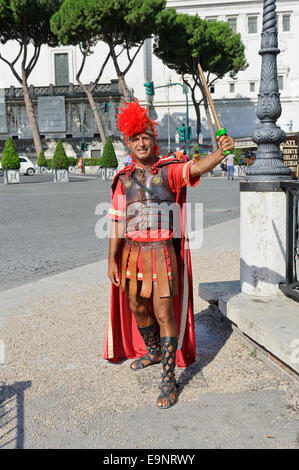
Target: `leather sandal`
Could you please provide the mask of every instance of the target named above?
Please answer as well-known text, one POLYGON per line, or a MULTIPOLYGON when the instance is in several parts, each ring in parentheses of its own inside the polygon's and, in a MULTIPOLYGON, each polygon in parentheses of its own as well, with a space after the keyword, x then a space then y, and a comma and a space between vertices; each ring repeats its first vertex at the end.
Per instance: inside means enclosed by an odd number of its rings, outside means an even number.
POLYGON ((156 405, 161 409, 167 409, 176 404, 178 400, 177 386, 174 374, 177 345, 177 337, 162 337, 161 340, 162 364, 163 366, 162 383, 160 387, 161 392, 158 398, 158 401, 165 398, 167 399, 168 403, 167 405, 156 405), (170 395, 174 391, 174 397, 170 395))
POLYGON ((143 369, 151 365, 161 363, 162 359, 157 360, 157 357, 161 355, 161 347, 159 343, 159 337, 154 323, 148 327, 138 328, 147 348, 148 352, 147 354, 135 360, 130 364, 130 368, 135 371, 143 369), (149 361, 149 364, 144 364, 143 360, 144 361, 149 361), (133 364, 135 365, 133 368, 133 364))

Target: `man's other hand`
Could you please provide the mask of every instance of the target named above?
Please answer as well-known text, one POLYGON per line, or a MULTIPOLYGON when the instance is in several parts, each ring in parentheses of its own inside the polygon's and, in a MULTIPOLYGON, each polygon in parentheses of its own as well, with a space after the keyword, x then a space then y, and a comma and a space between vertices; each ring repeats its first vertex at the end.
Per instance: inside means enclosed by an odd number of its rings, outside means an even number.
POLYGON ((108 274, 109 278, 113 284, 117 287, 121 286, 120 285, 120 282, 118 268, 117 264, 115 260, 116 259, 110 260, 109 258, 108 267, 108 274))

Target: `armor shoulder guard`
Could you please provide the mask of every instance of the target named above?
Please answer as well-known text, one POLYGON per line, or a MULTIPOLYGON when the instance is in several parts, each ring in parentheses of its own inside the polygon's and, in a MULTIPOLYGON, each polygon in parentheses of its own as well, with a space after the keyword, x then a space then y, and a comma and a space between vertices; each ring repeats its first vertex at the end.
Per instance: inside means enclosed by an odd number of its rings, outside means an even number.
POLYGON ((125 167, 117 173, 116 174, 113 179, 111 186, 111 189, 114 191, 116 187, 118 180, 121 175, 126 174, 126 169, 129 167, 125 167))
POLYGON ((184 161, 182 160, 178 160, 177 158, 169 157, 164 157, 159 160, 159 162, 155 165, 158 167, 164 166, 166 165, 175 163, 178 164, 184 163, 184 161))

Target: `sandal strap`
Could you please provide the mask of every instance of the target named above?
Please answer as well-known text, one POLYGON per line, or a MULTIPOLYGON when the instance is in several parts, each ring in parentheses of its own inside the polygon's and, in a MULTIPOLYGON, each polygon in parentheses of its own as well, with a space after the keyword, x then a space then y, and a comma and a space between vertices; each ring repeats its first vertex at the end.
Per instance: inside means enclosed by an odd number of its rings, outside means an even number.
POLYGON ((178 337, 161 337, 160 339, 162 359, 163 373, 163 379, 167 378, 169 382, 170 381, 175 381, 175 376, 174 371, 176 363, 177 338, 178 337))
POLYGON ((131 368, 135 370, 139 370, 149 366, 149 365, 153 365, 162 361, 158 361, 157 363, 156 359, 157 355, 156 354, 153 358, 149 356, 151 355, 155 355, 151 353, 147 353, 147 354, 141 357, 136 359, 132 364, 135 363, 136 365, 137 366, 133 368, 131 364, 131 368), (142 361, 146 360, 150 361, 151 364, 149 364, 145 365, 142 361))
POLYGON ((158 334, 154 322, 153 324, 147 327, 139 328, 138 329, 145 343, 148 353, 156 356, 160 354, 161 352, 160 339, 158 334))

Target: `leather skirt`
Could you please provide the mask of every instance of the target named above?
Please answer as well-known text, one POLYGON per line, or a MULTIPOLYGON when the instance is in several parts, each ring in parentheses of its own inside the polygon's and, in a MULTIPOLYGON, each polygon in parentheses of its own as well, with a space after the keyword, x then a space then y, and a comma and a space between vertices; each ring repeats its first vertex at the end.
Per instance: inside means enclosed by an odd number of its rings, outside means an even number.
POLYGON ((136 296, 137 292, 137 281, 142 282, 140 297, 150 298, 152 294, 152 282, 157 282, 160 298, 174 296, 178 294, 178 284, 177 261, 172 239, 152 242, 138 242, 127 238, 122 252, 121 275, 121 287, 124 292, 126 288, 126 280, 129 279, 129 296, 136 296))

